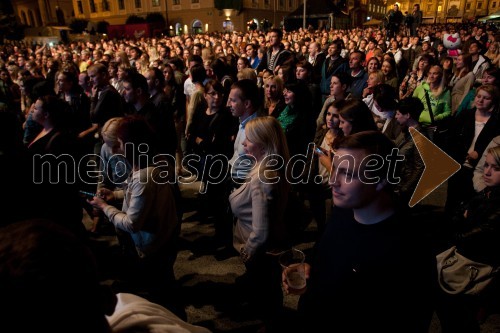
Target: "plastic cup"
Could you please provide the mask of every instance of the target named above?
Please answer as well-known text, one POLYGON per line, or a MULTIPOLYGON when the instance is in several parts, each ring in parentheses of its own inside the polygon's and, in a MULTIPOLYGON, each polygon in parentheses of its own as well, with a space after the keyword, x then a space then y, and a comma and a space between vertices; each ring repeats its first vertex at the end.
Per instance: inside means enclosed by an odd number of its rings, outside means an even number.
POLYGON ((281 265, 284 271, 289 289, 292 291, 299 291, 303 290, 306 286, 305 269, 304 260, 305 262, 305 254, 301 251, 297 249, 290 249, 281 254, 279 258, 280 265, 281 265))

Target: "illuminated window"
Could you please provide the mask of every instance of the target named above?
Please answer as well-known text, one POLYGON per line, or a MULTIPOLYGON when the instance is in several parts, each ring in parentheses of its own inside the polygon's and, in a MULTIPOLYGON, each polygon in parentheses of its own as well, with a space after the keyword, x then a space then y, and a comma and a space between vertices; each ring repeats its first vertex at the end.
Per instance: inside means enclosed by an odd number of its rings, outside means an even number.
POLYGON ((102 10, 105 11, 109 11, 110 9, 109 3, 108 0, 103 0, 102 3, 102 10))
POLYGON ((83 14, 83 5, 81 0, 79 0, 78 2, 77 0, 77 4, 78 12, 79 14, 83 14))

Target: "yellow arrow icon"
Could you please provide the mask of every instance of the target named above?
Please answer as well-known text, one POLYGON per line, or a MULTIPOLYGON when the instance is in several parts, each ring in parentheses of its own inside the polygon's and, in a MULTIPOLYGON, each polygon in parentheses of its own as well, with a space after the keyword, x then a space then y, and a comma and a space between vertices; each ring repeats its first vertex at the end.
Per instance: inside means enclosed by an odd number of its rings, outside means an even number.
POLYGON ((425 169, 409 202, 409 206, 412 207, 422 200, 443 183, 460 169, 460 164, 453 159, 417 130, 410 127, 409 130, 425 166, 425 169))

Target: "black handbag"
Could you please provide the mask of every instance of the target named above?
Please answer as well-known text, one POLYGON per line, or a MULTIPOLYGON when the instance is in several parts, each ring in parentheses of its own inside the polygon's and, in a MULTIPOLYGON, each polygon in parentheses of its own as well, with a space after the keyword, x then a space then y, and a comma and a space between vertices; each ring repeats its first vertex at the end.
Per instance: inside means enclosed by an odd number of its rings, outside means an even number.
POLYGON ((448 146, 448 142, 450 123, 451 117, 448 117, 438 122, 435 120, 431 104, 430 102, 429 91, 425 89, 425 96, 431 122, 431 126, 427 127, 427 132, 425 133, 429 139, 433 142, 440 148, 446 151, 448 146))

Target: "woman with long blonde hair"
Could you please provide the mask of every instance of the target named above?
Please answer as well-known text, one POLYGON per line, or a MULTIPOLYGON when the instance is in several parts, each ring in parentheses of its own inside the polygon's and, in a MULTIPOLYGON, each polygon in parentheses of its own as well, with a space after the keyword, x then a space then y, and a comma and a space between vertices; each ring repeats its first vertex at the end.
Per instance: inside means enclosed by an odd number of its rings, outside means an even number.
POLYGON ((266 79, 264 79, 264 111, 266 116, 272 116, 277 118, 286 106, 284 99, 283 92, 284 88, 284 84, 281 78, 275 75, 271 75, 266 79))
POLYGON ((124 51, 120 51, 116 53, 115 61, 121 65, 125 65, 128 68, 132 67, 131 66, 127 53, 124 51))
POLYGON ((449 88, 451 89, 451 99, 452 114, 454 115, 456 111, 465 97, 471 89, 474 83, 475 79, 474 73, 472 71, 472 59, 470 55, 466 54, 460 54, 455 60, 455 71, 453 76, 449 84, 449 88))
POLYGON ((473 183, 473 177, 474 169, 490 141, 499 134, 499 123, 498 108, 500 101, 500 93, 497 87, 493 85, 484 85, 477 88, 474 103, 474 107, 463 112, 454 120, 450 141, 454 143, 449 148, 448 154, 462 165, 461 169, 448 180, 448 184, 447 199, 445 209, 450 213, 455 212, 461 202, 467 201, 474 194, 473 183))
POLYGON ((491 62, 492 66, 493 66, 498 68, 500 64, 500 44, 497 42, 492 42, 489 46, 487 51, 484 55, 484 57, 488 58, 491 62))
POLYGON ((272 116, 252 118, 245 126, 246 139, 242 143, 246 154, 252 156, 257 163, 248 176, 249 180, 229 195, 229 200, 233 214, 237 217, 233 235, 233 246, 240 254, 242 260, 246 267, 245 278, 240 280, 246 284, 240 289, 248 292, 248 300, 257 311, 266 326, 275 324, 282 310, 283 302, 283 296, 281 288, 281 269, 274 254, 278 253, 288 246, 285 224, 285 214, 290 186, 287 180, 286 173, 289 155, 286 139, 279 122, 272 116))

